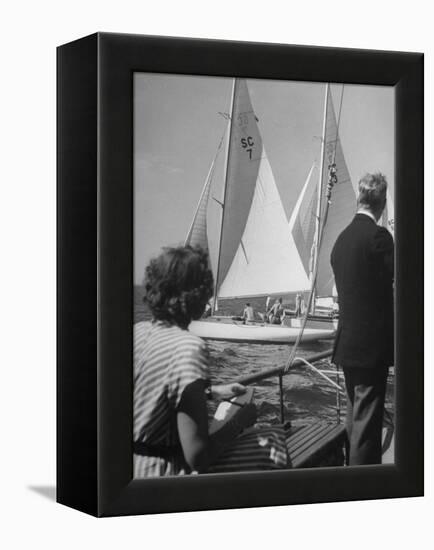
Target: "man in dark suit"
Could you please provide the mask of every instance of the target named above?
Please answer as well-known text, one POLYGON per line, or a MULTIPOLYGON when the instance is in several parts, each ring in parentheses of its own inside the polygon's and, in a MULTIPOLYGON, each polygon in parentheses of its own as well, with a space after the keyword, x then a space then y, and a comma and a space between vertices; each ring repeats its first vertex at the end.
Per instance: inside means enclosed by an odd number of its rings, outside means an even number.
POLYGON ((393 239, 388 230, 377 225, 386 204, 387 181, 382 174, 368 174, 359 181, 358 209, 355 218, 339 236, 332 251, 331 260, 339 302, 339 320, 332 361, 343 368, 347 392, 347 415, 346 420, 349 448, 348 465, 376 464, 381 463, 381 441, 385 394, 388 368, 393 362, 394 341, 393 286, 393 239))

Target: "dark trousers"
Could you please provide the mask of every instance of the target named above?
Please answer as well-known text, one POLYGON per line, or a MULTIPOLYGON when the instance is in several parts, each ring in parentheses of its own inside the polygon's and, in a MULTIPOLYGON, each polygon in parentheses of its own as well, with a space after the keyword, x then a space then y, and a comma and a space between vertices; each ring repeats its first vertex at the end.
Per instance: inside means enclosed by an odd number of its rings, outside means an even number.
POLYGON ((374 368, 343 368, 347 393, 347 403, 346 426, 348 438, 347 459, 348 465, 380 464, 382 455, 381 451, 382 445, 382 428, 388 367, 374 368))

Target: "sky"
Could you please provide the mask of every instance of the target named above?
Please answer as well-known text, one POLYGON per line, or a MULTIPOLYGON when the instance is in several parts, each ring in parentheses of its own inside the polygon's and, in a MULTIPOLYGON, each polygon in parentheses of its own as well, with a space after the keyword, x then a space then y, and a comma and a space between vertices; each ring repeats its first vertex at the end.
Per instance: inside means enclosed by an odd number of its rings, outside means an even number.
MULTIPOLYGON (((140 73, 135 73, 134 82, 134 284, 140 284, 143 279, 144 269, 150 259, 158 254, 162 247, 183 244, 189 228, 210 166, 227 123, 222 113, 229 113, 232 82, 230 78, 140 73)), ((287 81, 257 80, 248 79, 247 84, 263 141, 288 220, 313 162, 319 162, 324 104, 325 84, 287 81)), ((331 89, 336 114, 343 96, 339 131, 343 150, 353 185, 367 172, 380 171, 386 175, 393 200, 394 176, 394 87, 332 84, 331 89)), ((209 209, 209 224, 208 229, 211 255, 217 245, 220 207, 212 200, 209 209)), ((224 159, 225 155, 221 154, 218 161, 211 195, 221 200, 223 192, 224 159)))

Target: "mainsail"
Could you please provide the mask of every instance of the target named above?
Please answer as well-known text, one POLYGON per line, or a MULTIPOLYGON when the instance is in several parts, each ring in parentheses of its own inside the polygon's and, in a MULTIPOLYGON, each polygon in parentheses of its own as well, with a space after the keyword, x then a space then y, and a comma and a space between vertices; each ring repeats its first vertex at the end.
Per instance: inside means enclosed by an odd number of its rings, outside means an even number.
MULTIPOLYGON (((334 162, 336 166, 338 183, 333 187, 331 202, 329 208, 327 222, 324 228, 322 239, 317 258, 318 265, 316 285, 316 296, 331 296, 334 282, 330 261, 331 251, 337 238, 341 232, 350 222, 356 212, 356 197, 345 160, 341 143, 338 132, 338 126, 330 92, 327 99, 324 145, 324 167, 321 184, 321 196, 324 197, 328 179, 328 166, 334 162)), ((318 199, 316 193, 306 193, 305 198, 299 208, 299 218, 292 228, 292 233, 299 253, 302 258, 305 269, 308 264, 305 258, 310 257, 312 248, 315 244, 315 238, 312 230, 318 199)), ((325 201, 322 202, 320 214, 320 221, 322 221, 325 208, 325 201)))
MULTIPOLYGON (((254 112, 245 80, 236 79, 234 86, 230 133, 227 156, 227 164, 218 266, 216 279, 218 297, 224 298, 284 293, 307 289, 308 280, 295 246, 280 197, 264 147, 258 125, 258 120, 254 112)), ((207 210, 217 154, 209 173, 185 244, 198 244, 208 249, 207 228, 207 210)))
POLYGON ((228 148, 226 177, 223 210, 216 285, 219 290, 228 272, 241 241, 245 229, 251 206, 261 163, 263 146, 245 80, 236 79, 234 85, 229 144, 228 148))

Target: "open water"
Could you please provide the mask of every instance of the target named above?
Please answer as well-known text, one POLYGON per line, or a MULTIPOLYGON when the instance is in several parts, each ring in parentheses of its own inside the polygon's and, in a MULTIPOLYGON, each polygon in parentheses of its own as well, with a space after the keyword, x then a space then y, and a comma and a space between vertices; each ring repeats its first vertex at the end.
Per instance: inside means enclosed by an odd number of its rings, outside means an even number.
MULTIPOLYGON (((225 383, 232 382, 241 376, 259 372, 273 367, 284 366, 292 349, 292 345, 252 344, 208 340, 208 345, 211 357, 211 376, 214 383, 225 383)), ((328 382, 305 366, 293 368, 290 374, 283 378, 285 416, 285 420, 311 420, 334 421, 336 417, 336 390, 328 382)), ((255 383, 254 401, 258 410, 258 421, 262 423, 275 423, 280 421, 280 404, 278 378, 274 377, 255 383)), ((305 357, 331 348, 333 341, 327 340, 301 345, 297 352, 297 356, 305 357)), ((141 288, 135 287, 134 323, 151 318, 143 303, 141 288)), ((386 410, 393 417, 394 405, 394 375, 389 375, 386 398, 386 410)), ((238 300, 225 303, 218 311, 222 314, 240 314, 244 301, 238 300)), ((251 303, 259 309, 265 304, 265 297, 251 303)), ((288 306, 292 308, 293 296, 283 297, 288 306)), ((343 419, 345 414, 345 397, 341 401, 343 419)), ((344 387, 342 372, 340 378, 340 385, 344 387)), ((324 363, 324 368, 331 368, 324 363)))

